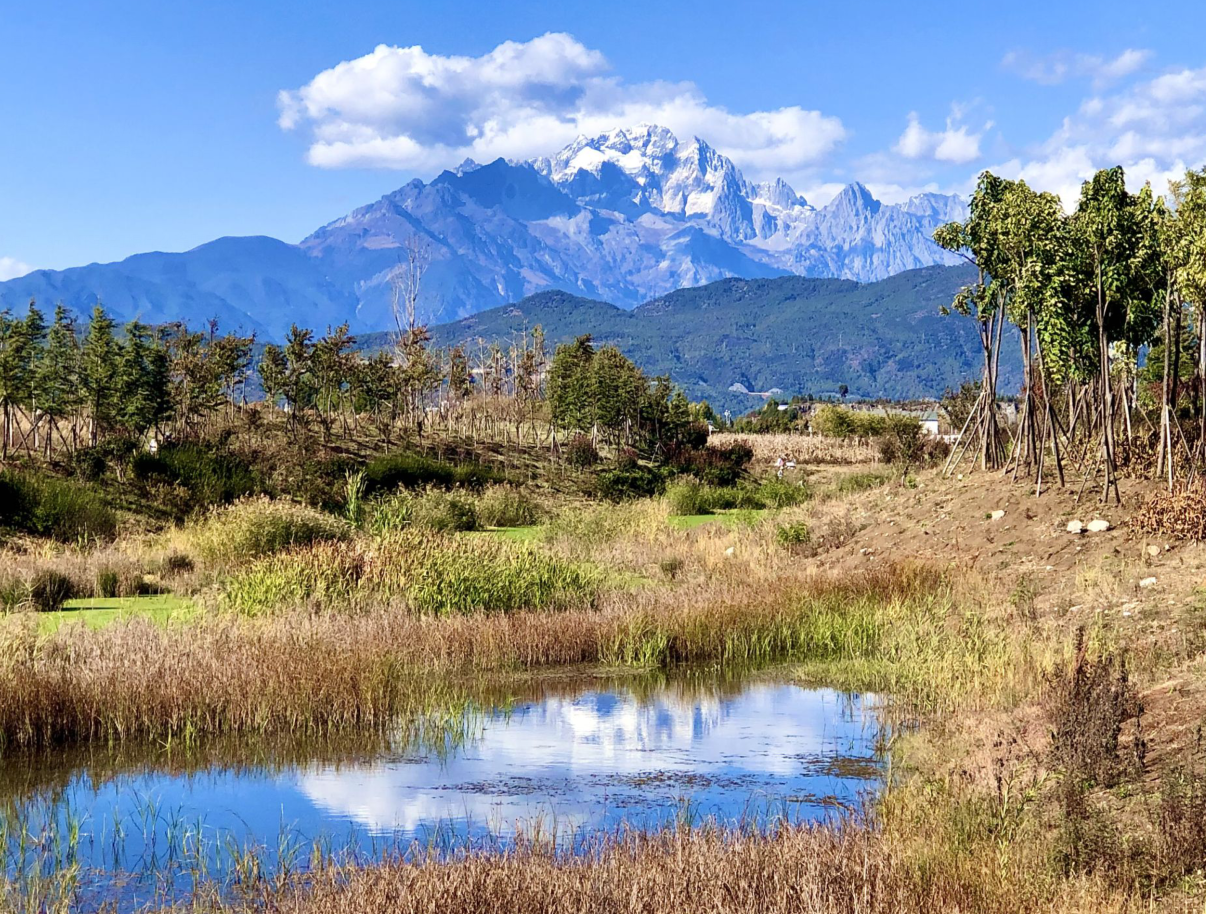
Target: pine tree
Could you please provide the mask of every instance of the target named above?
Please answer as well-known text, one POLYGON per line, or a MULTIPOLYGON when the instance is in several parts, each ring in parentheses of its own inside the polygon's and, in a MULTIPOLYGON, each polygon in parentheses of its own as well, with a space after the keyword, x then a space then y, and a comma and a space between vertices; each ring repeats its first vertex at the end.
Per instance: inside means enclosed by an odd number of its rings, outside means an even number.
POLYGON ((549 370, 547 384, 547 394, 553 422, 563 428, 581 430, 589 427, 593 421, 593 399, 591 394, 590 365, 595 355, 590 335, 579 336, 573 343, 557 346, 549 370))
POLYGON ((344 389, 347 384, 351 359, 350 354, 356 340, 349 333, 349 325, 345 323, 332 330, 328 328, 327 334, 313 345, 310 355, 310 364, 319 416, 323 430, 324 439, 329 437, 333 414, 342 399, 344 389))
POLYGON ((470 395, 472 386, 472 379, 469 368, 469 362, 463 346, 457 345, 450 350, 449 355, 448 381, 450 398, 455 402, 462 401, 470 395))
POLYGON ((89 425, 89 443, 94 446, 98 443, 101 430, 114 422, 117 393, 117 376, 119 349, 114 334, 114 323, 99 303, 95 307, 81 348, 80 359, 80 388, 83 404, 88 411, 89 425))
POLYGON ((114 416, 117 423, 133 436, 138 437, 157 426, 170 412, 169 370, 167 355, 162 345, 152 337, 150 328, 138 322, 132 322, 126 326, 124 340, 120 346, 115 380, 117 400, 114 416))
POLYGON ((75 321, 64 305, 60 304, 56 307, 53 322, 48 332, 46 346, 39 365, 35 382, 40 410, 46 415, 50 426, 45 439, 45 450, 48 457, 52 446, 51 437, 58 421, 73 414, 80 404, 79 381, 80 354, 75 321))
MULTIPOLYGON (((0 456, 6 457, 15 443, 16 410, 19 405, 28 402, 32 383, 35 345, 29 334, 31 330, 27 321, 14 318, 6 308, 0 312, 0 456)), ((31 311, 35 308, 31 301, 31 311)))

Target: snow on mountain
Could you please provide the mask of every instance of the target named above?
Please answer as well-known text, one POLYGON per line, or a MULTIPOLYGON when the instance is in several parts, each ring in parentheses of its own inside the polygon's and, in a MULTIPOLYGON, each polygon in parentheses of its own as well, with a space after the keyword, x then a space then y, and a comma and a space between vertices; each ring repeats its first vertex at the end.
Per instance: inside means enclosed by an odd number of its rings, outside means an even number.
POLYGON ((958 261, 930 240, 936 226, 965 215, 966 205, 957 197, 923 193, 900 205, 881 204, 862 184, 851 184, 823 208, 814 208, 784 180, 749 183, 732 161, 697 136, 684 141, 662 126, 644 124, 576 140, 551 156, 526 162, 464 162, 427 183, 417 179, 321 228, 295 246, 282 243, 265 259, 265 239, 229 239, 177 255, 154 255, 180 265, 169 272, 143 256, 66 271, 41 271, 0 284, 0 307, 19 305, 33 296, 49 306, 59 300, 86 314, 101 293, 106 306, 121 318, 202 320, 220 313, 227 328, 242 325, 279 338, 294 319, 320 326, 348 321, 357 332, 389 326, 389 276, 399 263, 405 239, 414 233, 426 239, 432 257, 419 302, 425 319, 434 322, 458 318, 547 289, 559 289, 629 307, 680 288, 731 276, 761 278, 789 274, 874 281, 908 269, 958 261))

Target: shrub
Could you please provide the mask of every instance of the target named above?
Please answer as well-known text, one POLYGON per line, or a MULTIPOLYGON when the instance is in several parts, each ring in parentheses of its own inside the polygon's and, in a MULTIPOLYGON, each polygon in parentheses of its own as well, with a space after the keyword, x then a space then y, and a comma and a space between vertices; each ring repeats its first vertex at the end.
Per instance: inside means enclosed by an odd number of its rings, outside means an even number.
POLYGON ((1180 878, 1201 870, 1206 864, 1206 778, 1201 769, 1200 761, 1192 756, 1200 754, 1201 727, 1198 732, 1199 745, 1187 763, 1176 765, 1163 776, 1155 819, 1159 856, 1162 871, 1160 875, 1167 879, 1180 878))
POLYGON ((29 589, 25 581, 20 577, 6 575, 0 578, 0 610, 7 612, 15 611, 28 603, 29 595, 29 589))
POLYGON ((493 486, 486 489, 477 500, 475 506, 478 520, 482 525, 490 527, 517 527, 534 525, 542 519, 544 513, 539 503, 528 494, 517 488, 506 486, 493 486))
POLYGON ((36 573, 29 585, 29 599, 36 611, 47 612, 60 610, 66 601, 74 597, 75 589, 72 581, 67 575, 54 570, 46 569, 36 573))
POLYGON ((461 487, 479 489, 489 483, 505 481, 502 475, 491 468, 476 462, 454 464, 443 462, 414 452, 396 452, 375 458, 364 467, 363 495, 372 495, 401 488, 410 489, 461 487))
POLYGON ((163 573, 171 575, 190 572, 194 570, 195 565, 191 557, 184 553, 175 551, 171 551, 164 558, 162 564, 163 573))
POLYGON ((1073 659, 1068 670, 1048 675, 1044 705, 1051 730, 1050 754, 1053 766, 1065 772, 1067 782, 1074 787, 1083 784, 1111 786, 1132 770, 1142 770, 1145 749, 1138 724, 1143 709, 1136 688, 1130 680, 1124 661, 1115 653, 1092 659, 1084 642, 1084 633, 1081 629, 1076 636, 1073 659), (1136 733, 1129 760, 1122 756, 1121 739, 1124 723, 1136 719, 1136 733))
POLYGON ((858 437, 863 438, 875 437, 884 433, 888 418, 881 414, 852 409, 832 404, 827 404, 817 409, 811 416, 810 427, 814 433, 825 437, 838 438, 858 437))
POLYGON ((592 600, 599 589, 600 575, 591 567, 563 559, 528 545, 481 537, 449 537, 430 532, 414 530, 390 534, 367 548, 354 542, 323 543, 262 558, 228 580, 221 600, 225 607, 251 615, 315 602, 329 608, 360 607, 376 602, 404 599, 416 611, 440 615, 469 612, 552 609, 592 600))
POLYGON ((597 471, 593 481, 593 489, 596 496, 609 501, 618 502, 633 499, 652 497, 659 494, 664 490, 666 482, 664 474, 652 467, 638 464, 630 468, 614 467, 597 471))
POLYGON ((877 443, 881 460, 886 463, 900 465, 905 471, 920 459, 924 450, 923 431, 919 421, 912 416, 902 415, 892 415, 886 419, 884 429, 878 438, 877 443))
POLYGON ((782 545, 790 549, 811 544, 811 533, 808 523, 800 521, 779 526, 776 531, 776 540, 782 545))
POLYGON ((670 514, 677 516, 692 516, 712 513, 714 507, 709 487, 696 480, 682 479, 674 482, 667 487, 665 496, 670 508, 670 514))
POLYGON ((106 567, 97 570, 96 596, 107 599, 118 597, 120 584, 120 575, 116 570, 106 567))
POLYGON ((761 502, 763 507, 779 509, 795 506, 806 502, 811 499, 812 495, 810 488, 801 482, 791 482, 787 480, 774 477, 770 477, 762 481, 757 488, 757 497, 761 502))
POLYGON ((721 447, 711 446, 700 448, 671 448, 667 454, 667 463, 678 473, 691 475, 704 482, 714 486, 732 486, 745 477, 747 468, 753 457, 753 449, 747 442, 740 440, 721 447))
POLYGON ((568 441, 564 448, 564 459, 568 465, 579 468, 587 468, 593 466, 599 462, 599 453, 593 441, 589 436, 582 434, 576 434, 568 441))
POLYGON ((753 510, 788 507, 802 503, 811 496, 807 487, 777 479, 768 479, 756 484, 748 483, 731 486, 716 486, 692 479, 680 479, 669 485, 666 492, 671 514, 682 516, 709 514, 719 510, 746 509, 753 510))
POLYGON ((441 532, 460 532, 479 529, 479 522, 474 506, 468 501, 437 490, 429 490, 414 497, 411 512, 411 525, 417 528, 441 532))
POLYGON ((619 469, 630 470, 636 468, 639 464, 639 454, 634 448, 628 447, 622 447, 618 449, 614 459, 614 466, 619 469))
POLYGON ((846 495, 854 494, 883 486, 892 478, 890 474, 884 471, 864 471, 846 474, 839 478, 836 484, 836 489, 839 494, 846 495))
POLYGON ((188 492, 190 507, 224 504, 264 491, 262 480, 244 459, 226 451, 190 443, 164 444, 157 453, 141 452, 132 457, 131 471, 135 480, 144 483, 157 483, 179 486, 188 492))
POLYGON ((0 522, 15 529, 69 543, 92 539, 111 538, 117 531, 117 516, 93 489, 77 481, 0 471, 0 494, 3 498, 3 506, 0 510, 0 522))
POLYGON ((418 494, 400 491, 377 501, 371 506, 368 527, 373 534, 379 536, 413 527, 446 532, 469 531, 478 529, 479 521, 473 505, 465 499, 455 497, 437 489, 430 489, 418 494))
POLYGON ((127 562, 116 567, 110 565, 102 566, 97 570, 93 593, 96 596, 107 599, 136 596, 150 592, 151 588, 144 579, 141 567, 133 562, 127 562))
POLYGON ((214 509, 188 531, 187 537, 202 558, 211 563, 236 562, 319 541, 345 539, 350 535, 350 528, 341 520, 307 506, 262 497, 238 501, 227 507, 214 509))
POLYGON ((70 466, 71 472, 80 479, 89 482, 97 481, 103 476, 108 466, 108 459, 101 449, 94 447, 85 447, 78 450, 71 455, 70 466))

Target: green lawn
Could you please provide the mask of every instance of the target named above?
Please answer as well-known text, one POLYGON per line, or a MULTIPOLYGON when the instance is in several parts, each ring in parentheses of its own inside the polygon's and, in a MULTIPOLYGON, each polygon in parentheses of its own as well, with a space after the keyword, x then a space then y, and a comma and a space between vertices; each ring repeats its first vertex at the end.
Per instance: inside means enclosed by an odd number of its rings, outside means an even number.
POLYGON ((530 542, 539 538, 542 527, 537 525, 517 527, 496 527, 488 528, 482 532, 520 542, 530 542))
POLYGON ((752 525, 768 512, 763 509, 730 509, 710 514, 671 516, 668 520, 671 526, 683 530, 694 529, 705 524, 714 522, 723 524, 729 527, 734 527, 742 525, 752 525))
POLYGON ((44 633, 52 633, 64 624, 81 622, 92 628, 100 628, 118 619, 141 616, 162 624, 174 619, 185 620, 197 611, 191 600, 170 594, 120 598, 84 598, 67 601, 63 610, 39 614, 39 629, 44 633))

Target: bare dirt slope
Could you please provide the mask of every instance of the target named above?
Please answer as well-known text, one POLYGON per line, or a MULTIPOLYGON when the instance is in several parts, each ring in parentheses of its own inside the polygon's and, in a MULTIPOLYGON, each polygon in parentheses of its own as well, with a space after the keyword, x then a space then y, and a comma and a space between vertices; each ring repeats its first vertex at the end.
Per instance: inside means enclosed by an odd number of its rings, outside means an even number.
POLYGON ((995 473, 973 473, 947 480, 934 471, 921 475, 915 489, 893 484, 859 495, 829 510, 847 510, 857 532, 847 544, 816 559, 826 566, 853 569, 875 563, 923 560, 948 567, 955 577, 987 584, 988 611, 1069 639, 1078 627, 1096 631, 1125 647, 1143 693, 1150 771, 1157 772, 1199 738, 1206 718, 1206 545, 1133 534, 1129 519, 1160 486, 1148 480, 1122 480, 1122 505, 1100 504, 1095 493, 1086 492, 1078 501, 1076 487, 1048 489, 1036 498, 1032 486, 995 473), (1107 520, 1111 527, 1105 532, 1068 533, 1069 521, 1107 520))

